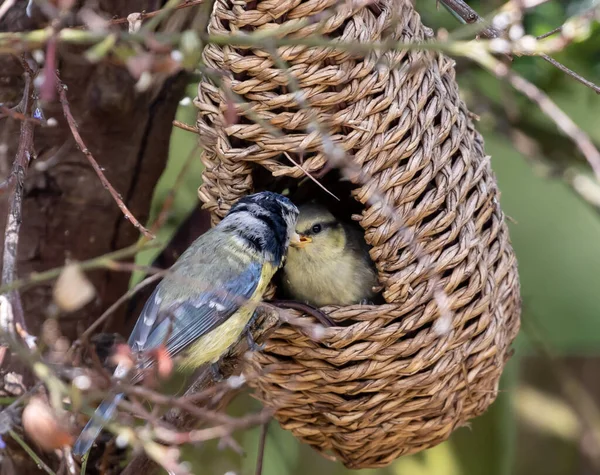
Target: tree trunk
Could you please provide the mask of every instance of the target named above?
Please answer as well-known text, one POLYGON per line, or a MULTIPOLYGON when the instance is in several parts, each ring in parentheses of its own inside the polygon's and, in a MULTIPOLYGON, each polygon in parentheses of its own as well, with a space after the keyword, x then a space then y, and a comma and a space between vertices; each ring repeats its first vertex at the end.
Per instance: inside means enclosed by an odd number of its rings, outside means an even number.
MULTIPOLYGON (((134 89, 135 81, 124 67, 105 62, 94 65, 85 62, 80 54, 73 54, 73 50, 60 47, 58 54, 58 67, 63 82, 68 86, 67 97, 84 142, 135 217, 144 224, 148 218, 153 191, 167 161, 172 122, 186 83, 184 75, 155 81, 149 90, 139 93, 134 89)), ((82 261, 134 244, 139 237, 139 232, 124 216, 100 181, 84 155, 75 144, 58 101, 42 105, 45 118, 54 118, 59 124, 55 127, 35 127, 35 150, 37 158, 32 161, 26 178, 18 250, 18 277, 25 277, 29 274, 64 265, 66 260, 82 261)), ((127 290, 130 274, 98 270, 87 274, 97 290, 97 298, 81 310, 61 318, 61 332, 71 339, 89 325, 111 304, 127 290)), ((38 336, 52 302, 52 283, 45 283, 22 291, 23 308, 30 333, 38 336)), ((23 70, 18 60, 9 56, 0 56, 0 103, 10 108, 20 102, 23 89, 23 70)), ((0 119, 0 179, 8 178, 18 145, 20 121, 5 116, 0 119)), ((43 19, 38 13, 29 18, 25 12, 26 1, 17 1, 0 22, 0 31, 24 31, 41 27, 43 19)), ((126 16, 131 12, 150 11, 160 7, 161 1, 126 1, 106 0, 97 2, 105 17, 126 16)), ((11 473, 8 460, 12 458, 13 473, 36 473, 40 472, 28 457, 17 451, 10 451, 3 464, 3 473, 11 473)), ((10 196, 6 193, 0 197, 0 225, 4 230, 10 196)))

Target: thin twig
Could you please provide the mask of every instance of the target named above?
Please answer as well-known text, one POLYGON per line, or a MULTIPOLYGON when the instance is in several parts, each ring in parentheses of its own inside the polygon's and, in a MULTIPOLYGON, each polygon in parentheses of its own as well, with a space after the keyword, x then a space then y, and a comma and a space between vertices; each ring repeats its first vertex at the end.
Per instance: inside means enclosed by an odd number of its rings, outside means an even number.
MULTIPOLYGON (((17 280, 17 269, 19 234, 22 218, 22 207, 25 177, 34 154, 34 145, 33 141, 35 123, 24 119, 21 123, 18 149, 13 164, 11 175, 11 186, 12 192, 6 224, 3 248, 3 259, 1 283, 2 287, 9 286, 17 280)), ((15 336, 16 330, 16 325, 20 325, 21 329, 26 332, 26 325, 19 292, 15 289, 11 291, 9 295, 11 303, 13 320, 4 322, 2 330, 8 334, 15 336)), ((25 117, 31 116, 35 99, 33 82, 35 73, 31 69, 23 57, 21 63, 24 69, 25 83, 22 105, 25 117)))
MULTIPOLYGON (((137 244, 90 259, 86 261, 78 262, 78 266, 83 270, 88 270, 100 268, 108 268, 114 265, 114 261, 118 259, 123 259, 134 255, 141 250, 151 247, 140 241, 137 244)), ((41 272, 33 272, 27 277, 15 280, 9 284, 0 286, 0 294, 14 290, 28 287, 35 284, 51 280, 57 278, 63 270, 65 266, 61 266, 41 272)))
POLYGON ((83 456, 81 463, 81 468, 80 475, 86 475, 87 465, 89 458, 89 452, 83 456))
POLYGON ((557 33, 562 31, 562 25, 546 33, 536 37, 538 40, 546 38, 551 36, 557 33))
MULTIPOLYGON (((598 2, 594 1, 591 6, 573 17, 571 18, 591 19, 595 16, 597 11, 599 7, 598 2)), ((563 31, 564 24, 560 26, 553 29, 546 33, 536 37, 539 40, 547 38, 563 31)))
POLYGON ((154 239, 154 235, 142 225, 126 206, 119 194, 110 183, 90 151, 86 146, 78 130, 76 122, 71 112, 69 104, 66 95, 67 87, 60 79, 57 73, 57 79, 59 96, 63 111, 72 134, 76 142, 96 173, 103 185, 109 192, 126 218, 148 239, 154 239))
POLYGON ((479 35, 489 39, 497 38, 500 36, 500 32, 495 28, 491 26, 487 26, 487 22, 481 17, 467 4, 461 0, 437 0, 458 19, 464 23, 469 24, 482 24, 482 29, 479 33, 479 35))
POLYGON ((272 410, 265 409, 258 413, 254 414, 250 414, 240 418, 233 419, 228 423, 216 426, 184 432, 176 432, 162 426, 154 429, 157 438, 164 442, 177 445, 188 443, 196 443, 224 437, 231 435, 234 431, 246 429, 268 421, 272 416, 272 410))
POLYGON ((212 410, 197 406, 191 403, 185 398, 167 395, 159 393, 143 386, 135 386, 117 381, 119 389, 129 395, 134 395, 142 397, 149 401, 167 408, 178 408, 201 420, 222 424, 230 424, 234 423, 236 419, 222 412, 212 410))
POLYGON ((540 110, 558 126, 566 135, 572 139, 587 160, 594 172, 597 179, 600 181, 600 154, 587 134, 573 122, 571 118, 558 107, 546 94, 533 84, 517 74, 511 71, 503 64, 487 53, 473 54, 471 58, 500 78, 507 79, 513 87, 522 93, 539 106, 540 110))
POLYGON ((261 426, 261 430, 260 434, 258 451, 257 458, 257 462, 256 466, 255 475, 262 475, 263 464, 265 451, 266 441, 268 431, 269 423, 271 421, 267 421, 261 426))
POLYGON ((500 132, 506 136, 511 141, 514 146, 530 163, 534 171, 543 170, 543 177, 562 177, 564 181, 577 198, 587 205, 591 207, 593 211, 600 214, 600 186, 594 177, 590 177, 588 173, 579 169, 578 167, 566 167, 558 166, 546 157, 543 153, 538 141, 525 133, 514 124, 509 122, 508 124, 499 126, 500 132))
MULTIPOLYGON (((436 41, 432 40, 421 42, 401 41, 386 41, 362 42, 358 40, 348 41, 333 40, 325 36, 315 35, 304 37, 285 36, 286 31, 290 30, 292 25, 265 30, 260 30, 250 33, 207 34, 200 37, 204 43, 225 46, 236 46, 261 47, 267 40, 273 47, 296 46, 330 48, 335 51, 345 51, 359 55, 366 55, 373 52, 402 51, 437 51, 464 56, 471 46, 471 41, 436 41)), ((8 33, 0 33, 0 53, 12 53, 32 50, 43 46, 52 37, 47 29, 26 32, 8 33)), ((59 31, 56 40, 61 43, 92 45, 106 40, 106 33, 66 28, 59 31)), ((528 48, 520 48, 519 44, 511 45, 516 53, 524 55, 555 52, 563 49, 567 42, 565 38, 563 41, 539 44, 537 49, 532 51, 528 48)), ((143 44, 148 40, 144 34, 120 32, 116 35, 123 47, 127 41, 134 44, 143 44)), ((182 33, 157 33, 154 38, 165 46, 177 46, 182 38, 182 33)), ((294 31, 300 26, 301 22, 292 24, 294 31)), ((579 36, 568 40, 580 40, 579 36)), ((488 48, 490 42, 486 41, 488 48)))
POLYGON ((83 332, 76 342, 80 342, 87 340, 106 319, 122 304, 142 289, 147 286, 163 277, 164 273, 157 273, 145 279, 129 290, 110 306, 99 318, 95 320, 93 324, 83 332))
MULTIPOLYGON (((154 31, 163 20, 167 18, 168 15, 177 9, 181 7, 182 0, 167 0, 167 2, 163 5, 161 9, 156 11, 156 14, 151 17, 149 21, 142 26, 141 31, 144 32, 150 32, 154 31)), ((204 5, 209 2, 213 2, 215 0, 210 0, 201 2, 204 5)))
POLYGON ((588 80, 583 77, 564 65, 548 55, 544 53, 539 54, 540 57, 551 64, 555 67, 573 78, 584 85, 593 90, 598 94, 600 94, 600 87, 588 80))
POLYGON ((176 127, 186 131, 192 132, 196 134, 198 134, 198 130, 196 127, 192 126, 189 125, 177 120, 173 120, 172 124, 176 127))
MULTIPOLYGON (((439 0, 445 7, 453 13, 456 18, 465 23, 470 24, 480 23, 485 25, 485 20, 474 10, 462 0, 439 0)), ((539 53, 538 56, 582 84, 592 89, 598 94, 600 94, 600 87, 580 75, 545 53, 539 53)), ((481 36, 491 39, 500 37, 500 32, 494 28, 489 27, 481 31, 481 36)), ((539 40, 548 37, 562 30, 562 26, 536 38, 539 40)), ((595 9, 590 9, 580 16, 590 15, 595 9)))
POLYGON ((35 452, 15 431, 9 430, 9 434, 25 451, 29 455, 39 468, 43 469, 48 475, 57 475, 35 452))
MULTIPOLYGON (((178 10, 191 7, 205 3, 205 0, 185 0, 184 2, 178 5, 171 8, 171 10, 178 10)), ((149 12, 141 12, 139 20, 144 20, 155 17, 163 12, 164 8, 163 8, 149 12)), ((107 23, 111 25, 127 24, 129 22, 128 18, 118 18, 107 21, 107 23)))
POLYGON ((40 125, 45 123, 39 119, 33 117, 29 117, 22 113, 16 110, 0 104, 0 111, 3 115, 0 118, 6 117, 10 117, 14 119, 24 121, 28 121, 40 125))

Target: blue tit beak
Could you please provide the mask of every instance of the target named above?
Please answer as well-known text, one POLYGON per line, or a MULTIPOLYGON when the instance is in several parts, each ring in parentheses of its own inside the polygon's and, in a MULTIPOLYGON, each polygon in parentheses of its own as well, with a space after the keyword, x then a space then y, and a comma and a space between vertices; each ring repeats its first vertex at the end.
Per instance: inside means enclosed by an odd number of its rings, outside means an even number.
POLYGON ((290 246, 291 246, 295 248, 303 248, 313 240, 308 236, 295 233, 294 233, 290 241, 290 246))

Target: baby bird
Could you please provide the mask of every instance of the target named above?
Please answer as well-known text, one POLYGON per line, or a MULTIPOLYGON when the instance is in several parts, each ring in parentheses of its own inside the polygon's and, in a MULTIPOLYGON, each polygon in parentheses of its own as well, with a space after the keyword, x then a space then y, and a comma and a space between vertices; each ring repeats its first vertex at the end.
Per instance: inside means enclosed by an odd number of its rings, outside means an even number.
POLYGON ((290 246, 283 270, 283 288, 288 297, 318 307, 330 305, 351 305, 371 300, 375 295, 373 287, 377 285, 377 276, 374 264, 370 258, 361 228, 352 224, 339 222, 323 205, 312 202, 299 207, 300 213, 296 228, 301 242, 290 246))

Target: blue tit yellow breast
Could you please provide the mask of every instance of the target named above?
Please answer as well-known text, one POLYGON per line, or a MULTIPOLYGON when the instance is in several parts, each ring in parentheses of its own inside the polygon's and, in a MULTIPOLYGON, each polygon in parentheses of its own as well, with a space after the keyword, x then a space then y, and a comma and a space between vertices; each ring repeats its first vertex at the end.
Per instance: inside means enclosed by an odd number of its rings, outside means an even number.
POLYGON ((253 295, 230 317, 226 321, 210 332, 196 340, 183 354, 177 365, 180 370, 186 371, 193 370, 205 364, 217 362, 240 337, 253 315, 256 308, 261 301, 269 283, 277 269, 271 262, 264 262, 259 282, 253 295))

